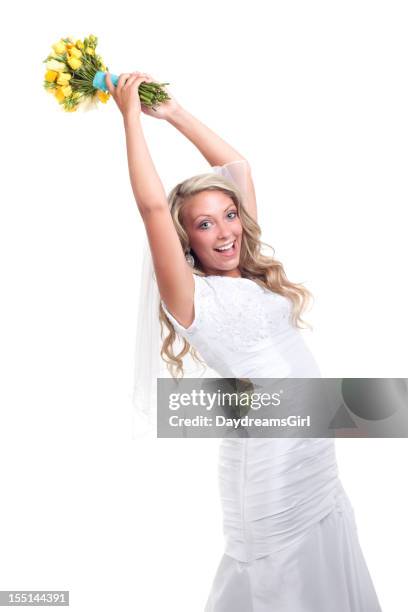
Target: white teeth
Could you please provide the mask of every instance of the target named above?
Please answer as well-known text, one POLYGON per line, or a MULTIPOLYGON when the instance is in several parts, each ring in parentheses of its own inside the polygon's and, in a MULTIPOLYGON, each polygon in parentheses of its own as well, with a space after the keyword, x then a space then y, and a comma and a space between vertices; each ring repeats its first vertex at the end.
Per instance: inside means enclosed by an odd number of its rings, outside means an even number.
POLYGON ((233 242, 230 243, 222 247, 217 248, 216 250, 220 250, 219 251, 223 250, 227 250, 233 246, 233 242))

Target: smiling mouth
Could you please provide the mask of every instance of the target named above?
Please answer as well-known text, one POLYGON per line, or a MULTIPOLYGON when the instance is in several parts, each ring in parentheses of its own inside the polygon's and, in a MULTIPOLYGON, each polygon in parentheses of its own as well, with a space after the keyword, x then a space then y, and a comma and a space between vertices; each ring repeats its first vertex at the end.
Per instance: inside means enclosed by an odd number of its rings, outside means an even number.
POLYGON ((213 249, 216 251, 222 254, 230 254, 234 252, 236 247, 236 240, 234 240, 221 247, 213 249))

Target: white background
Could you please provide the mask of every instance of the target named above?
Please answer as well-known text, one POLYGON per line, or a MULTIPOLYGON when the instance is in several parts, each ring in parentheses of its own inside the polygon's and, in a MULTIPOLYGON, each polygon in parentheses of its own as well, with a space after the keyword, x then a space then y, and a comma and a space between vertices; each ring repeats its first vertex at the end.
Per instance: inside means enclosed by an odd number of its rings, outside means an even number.
MULTIPOLYGON (((291 280, 308 284, 316 300, 307 318, 315 327, 307 338, 326 377, 407 377, 406 209, 407 205, 407 20, 403 1, 214 2, 202 3, 157 0, 151 3, 9 3, 2 36, 2 197, 0 227, 1 305, 0 589, 70 589, 71 608, 76 611, 201 612, 224 548, 216 474, 218 440, 131 440, 131 400, 142 225, 130 187, 122 122, 113 100, 95 112, 64 114, 43 88, 44 59, 60 36, 98 35, 100 52, 113 73, 140 69, 166 82, 177 99, 248 158, 255 178, 263 240, 273 245, 291 280)), ((407 517, 406 474, 408 440, 338 440, 337 451, 341 476, 355 511, 361 543, 384 612, 404 612, 408 607, 406 584, 407 517)), ((167 192, 177 182, 208 168, 198 151, 169 124, 144 115, 145 135, 167 192)))

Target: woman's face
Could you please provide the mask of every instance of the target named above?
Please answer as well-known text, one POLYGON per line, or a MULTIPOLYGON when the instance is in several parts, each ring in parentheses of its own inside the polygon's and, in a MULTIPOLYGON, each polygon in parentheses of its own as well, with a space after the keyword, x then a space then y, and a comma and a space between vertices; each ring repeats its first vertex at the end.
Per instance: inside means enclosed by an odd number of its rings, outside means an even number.
POLYGON ((216 190, 206 190, 187 198, 183 206, 183 225, 188 235, 191 248, 199 259, 205 274, 215 274, 235 276, 240 276, 239 265, 242 234, 242 226, 237 211, 237 207, 233 201, 226 193, 216 190), (220 247, 227 247, 220 250, 220 247))

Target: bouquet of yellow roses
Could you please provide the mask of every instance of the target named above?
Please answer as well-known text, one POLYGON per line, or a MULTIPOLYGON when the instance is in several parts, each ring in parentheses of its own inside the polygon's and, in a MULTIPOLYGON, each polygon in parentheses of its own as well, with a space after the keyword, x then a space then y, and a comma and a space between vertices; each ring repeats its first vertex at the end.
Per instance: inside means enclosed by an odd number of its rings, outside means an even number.
MULTIPOLYGON (((105 79, 106 74, 109 70, 104 63, 100 55, 96 54, 96 48, 98 41, 97 37, 92 34, 82 40, 74 41, 71 37, 63 38, 52 46, 53 52, 42 62, 46 64, 46 70, 43 84, 45 89, 53 94, 65 111, 70 112, 76 111, 80 107, 89 108, 89 103, 95 104, 99 102, 106 103, 110 96, 105 79)), ((164 101, 171 99, 162 87, 170 83, 150 83, 144 82, 139 87, 139 95, 142 103, 152 108, 164 101)), ((118 79, 117 75, 111 74, 112 83, 116 86, 118 79)))

